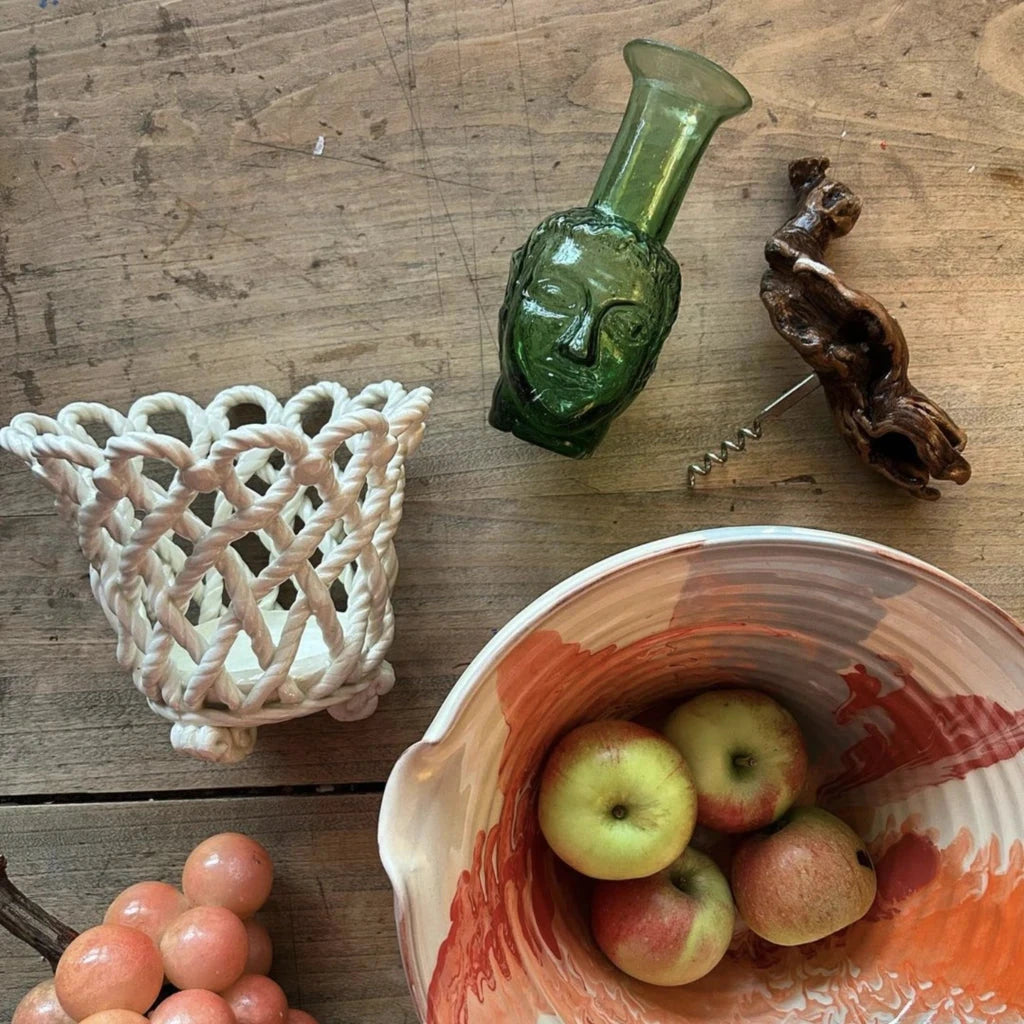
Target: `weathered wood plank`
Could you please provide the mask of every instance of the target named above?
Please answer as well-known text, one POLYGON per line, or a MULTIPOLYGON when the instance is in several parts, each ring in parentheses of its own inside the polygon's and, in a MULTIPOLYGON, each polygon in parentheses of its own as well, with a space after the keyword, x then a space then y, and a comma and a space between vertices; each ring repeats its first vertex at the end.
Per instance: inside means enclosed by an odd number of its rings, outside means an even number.
MULTIPOLYGON (((226 830, 245 831, 265 844, 276 861, 276 880, 270 903, 260 915, 275 941, 275 965, 272 972, 295 1006, 305 1008, 325 1024, 412 1024, 415 1020, 395 942, 391 891, 376 853, 377 796, 223 799, 69 806, 0 808, 0 848, 8 858, 10 874, 18 886, 79 930, 99 922, 109 901, 129 883, 153 877, 179 883, 181 867, 191 847, 207 835, 226 830)), ((48 975, 44 962, 3 932, 0 936, 0 1019, 9 1020, 14 1007, 26 990, 48 975)))
POLYGON ((1020 9, 1007 4, 876 0, 857 11, 798 3, 753 17, 742 2, 622 4, 610 0, 461 4, 433 0, 296 4, 239 0, 216 6, 64 1, 42 6, 0 1, 0 100, 15 141, 0 157, 4 297, 0 421, 23 407, 49 412, 84 396, 122 407, 140 394, 171 386, 205 401, 221 388, 248 378, 284 394, 323 375, 355 385, 388 375, 437 390, 428 438, 411 466, 394 657, 401 681, 369 724, 342 727, 323 717, 264 731, 259 753, 241 769, 216 770, 172 756, 157 722, 114 664, 108 627, 91 601, 83 562, 44 492, 7 456, 0 463, 0 746, 20 769, 5 778, 6 792, 121 791, 383 779, 398 752, 421 732, 457 674, 495 629, 546 587, 600 557, 654 537, 714 525, 794 523, 866 535, 936 561, 1020 615, 1024 611, 1021 436, 1019 302, 1024 263, 1017 221, 1022 190, 1021 75, 1013 76, 1020 9), (630 35, 653 35, 703 50, 733 68, 756 96, 752 113, 725 126, 707 154, 670 241, 685 271, 681 315, 651 384, 590 463, 570 464, 485 428, 485 412, 496 365, 495 322, 510 250, 544 212, 586 200, 629 88, 617 48, 630 35), (790 211, 785 162, 804 152, 825 151, 867 202, 860 225, 834 252, 841 271, 897 310, 912 345, 914 379, 953 412, 969 431, 976 479, 934 508, 911 503, 852 463, 817 397, 806 401, 746 454, 689 494, 683 485, 685 461, 800 377, 804 367, 771 332, 757 297, 763 239, 790 211))
MULTIPOLYGON (((264 730, 255 756, 240 768, 216 769, 171 754, 165 730, 114 663, 110 631, 90 595, 84 562, 45 493, 11 457, 0 457, 0 795, 147 792, 383 780, 398 753, 419 736, 463 666, 512 614, 555 582, 601 557, 659 536, 712 526, 783 522, 865 535, 933 561, 1024 617, 1024 413, 1019 309, 1024 270, 1019 210, 1024 193, 1024 7, 1006 0, 872 0, 862 5, 748 4, 738 0, 563 0, 343 0, 231 0, 212 6, 181 0, 0 0, 0 423, 23 408, 51 414, 68 401, 90 397, 121 408, 143 393, 176 388, 204 402, 230 384, 253 380, 283 395, 324 376, 355 386, 387 376, 436 389, 428 437, 411 465, 393 658, 400 681, 370 722, 344 726, 323 716, 264 730), (618 47, 636 35, 660 37, 719 58, 751 88, 754 110, 724 127, 706 155, 670 240, 685 275, 679 322, 648 387, 590 463, 566 463, 487 429, 484 418, 496 367, 496 319, 511 250, 545 212, 586 201, 629 90, 618 47), (866 200, 861 224, 833 252, 839 270, 895 310, 912 345, 912 377, 966 426, 975 479, 934 507, 915 503, 860 469, 842 448, 819 397, 811 398, 692 494, 684 488, 685 462, 802 375, 803 365, 772 333, 757 297, 763 240, 790 212, 785 163, 821 151, 866 200)), ((252 832, 268 843, 283 869, 268 920, 279 938, 281 978, 291 996, 330 1024, 413 1021, 393 937, 390 895, 374 849, 376 797, 344 795, 0 808, 0 835, 18 879, 79 925, 92 921, 122 881, 175 869, 196 839, 224 826, 252 832)), ((0 937, 0 1016, 40 973, 34 961, 0 937)))

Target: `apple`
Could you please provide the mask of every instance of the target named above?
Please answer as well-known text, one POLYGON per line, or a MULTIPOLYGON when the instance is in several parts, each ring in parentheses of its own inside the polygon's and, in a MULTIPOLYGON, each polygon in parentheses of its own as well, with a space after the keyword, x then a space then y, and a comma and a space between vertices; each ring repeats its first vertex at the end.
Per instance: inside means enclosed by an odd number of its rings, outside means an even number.
POLYGON ((807 770, 807 755, 800 729, 788 711, 767 695, 751 689, 717 689, 700 694, 679 706, 666 721, 663 734, 680 750, 692 771, 698 797, 698 822, 721 832, 747 832, 773 822, 792 805, 803 785, 807 770))
POLYGON ((739 912, 754 933, 778 945, 792 946, 815 941, 848 926, 866 914, 876 895, 876 874, 870 857, 856 833, 837 817, 818 807, 802 807, 791 810, 783 819, 744 839, 736 850, 731 871, 733 892, 739 912))
POLYGON ((581 725, 564 736, 549 753, 541 775, 538 806, 540 829, 554 853, 578 872, 596 879, 627 879, 651 875, 672 863, 684 851, 696 824, 697 798, 689 768, 677 749, 656 731, 626 720, 604 720, 581 725))
POLYGON ((735 909, 726 878, 710 857, 690 847, 670 865, 650 877, 630 880, 597 882, 592 895, 591 914, 592 933, 599 947, 618 968, 636 979, 656 985, 673 986, 689 983, 710 972, 724 956, 733 936, 735 909))

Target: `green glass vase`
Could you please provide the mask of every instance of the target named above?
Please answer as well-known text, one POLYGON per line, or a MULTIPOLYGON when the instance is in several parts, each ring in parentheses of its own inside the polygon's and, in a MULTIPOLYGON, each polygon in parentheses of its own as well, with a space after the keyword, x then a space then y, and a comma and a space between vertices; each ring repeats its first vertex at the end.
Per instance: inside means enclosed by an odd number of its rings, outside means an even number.
POLYGON ((541 222, 512 257, 510 275, 499 316, 500 372, 488 420, 492 425, 542 447, 576 458, 591 454, 606 433, 611 421, 631 403, 653 371, 662 345, 677 315, 680 287, 680 267, 664 245, 699 159, 719 124, 749 108, 751 101, 746 89, 724 69, 697 54, 655 41, 633 40, 623 48, 634 81, 625 114, 588 206, 553 214, 541 222))

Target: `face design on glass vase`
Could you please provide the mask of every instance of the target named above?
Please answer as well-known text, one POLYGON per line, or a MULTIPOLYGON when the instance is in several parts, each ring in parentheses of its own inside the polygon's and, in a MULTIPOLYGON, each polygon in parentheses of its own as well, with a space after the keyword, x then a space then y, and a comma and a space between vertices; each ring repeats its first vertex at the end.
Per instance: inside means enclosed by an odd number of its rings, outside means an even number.
POLYGON ((635 396, 652 372, 662 344, 675 318, 679 292, 679 267, 662 245, 627 222, 591 208, 554 215, 540 224, 514 258, 499 323, 502 373, 496 392, 491 422, 535 442, 573 456, 589 453, 603 435, 609 423, 635 396))

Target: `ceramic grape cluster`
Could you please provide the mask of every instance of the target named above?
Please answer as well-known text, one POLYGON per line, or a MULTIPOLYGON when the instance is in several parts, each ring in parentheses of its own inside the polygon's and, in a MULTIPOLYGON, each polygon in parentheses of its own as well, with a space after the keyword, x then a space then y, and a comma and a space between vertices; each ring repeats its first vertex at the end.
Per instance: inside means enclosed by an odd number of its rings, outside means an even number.
POLYGON ((75 937, 60 956, 53 979, 40 983, 25 996, 15 1010, 12 1024, 260 1024, 317 1024, 309 1014, 290 1007, 283 989, 268 976, 273 960, 272 940, 265 927, 253 917, 271 895, 274 869, 267 849, 251 838, 235 833, 223 833, 204 840, 186 859, 180 889, 165 882, 149 880, 133 884, 118 895, 109 906, 101 924, 75 937))

